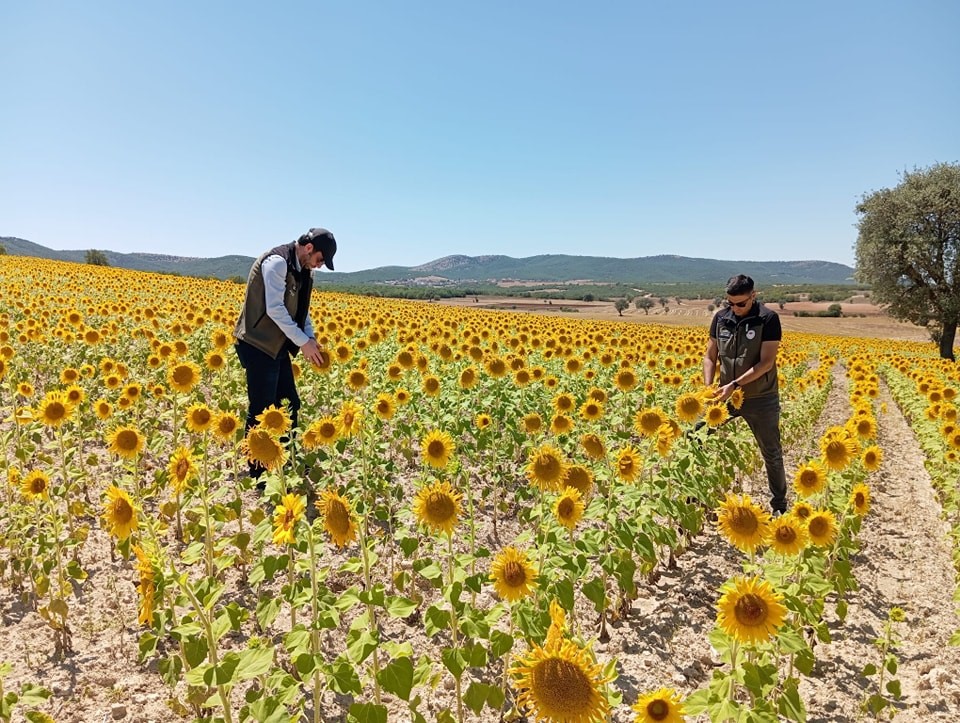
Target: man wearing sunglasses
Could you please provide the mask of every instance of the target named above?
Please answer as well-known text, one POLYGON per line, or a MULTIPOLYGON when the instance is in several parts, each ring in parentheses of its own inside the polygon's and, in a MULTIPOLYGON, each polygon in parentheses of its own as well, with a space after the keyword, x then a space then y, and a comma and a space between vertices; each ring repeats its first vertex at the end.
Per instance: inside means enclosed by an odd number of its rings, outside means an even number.
POLYGON ((786 481, 779 425, 780 411, 778 384, 777 354, 782 335, 780 319, 776 312, 757 301, 753 278, 741 274, 732 277, 727 281, 725 306, 712 319, 709 339, 703 362, 703 379, 708 386, 714 383, 719 365, 719 385, 716 400, 727 401, 738 388, 743 390, 743 403, 739 410, 730 408, 731 417, 742 417, 748 424, 756 440, 764 460, 774 516, 786 511, 786 481))
MULTIPOLYGON (((287 399, 292 426, 296 427, 300 404, 292 369, 291 356, 301 352, 306 360, 316 365, 324 365, 325 358, 316 341, 309 313, 313 285, 311 273, 322 265, 331 270, 337 247, 333 234, 324 228, 312 228, 296 240, 265 252, 255 261, 249 273, 243 307, 234 332, 238 357, 246 373, 248 408, 245 427, 247 431, 257 423, 257 417, 270 405, 280 406, 287 399)), ((251 462, 249 475, 258 480, 265 469, 251 462)))

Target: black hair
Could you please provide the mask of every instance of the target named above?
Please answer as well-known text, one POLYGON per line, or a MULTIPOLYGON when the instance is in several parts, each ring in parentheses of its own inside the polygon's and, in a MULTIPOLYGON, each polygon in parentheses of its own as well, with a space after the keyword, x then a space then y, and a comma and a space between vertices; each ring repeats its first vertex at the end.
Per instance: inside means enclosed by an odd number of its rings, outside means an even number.
POLYGON ((726 295, 735 296, 749 293, 754 290, 754 282, 752 278, 741 273, 730 278, 726 285, 726 295))

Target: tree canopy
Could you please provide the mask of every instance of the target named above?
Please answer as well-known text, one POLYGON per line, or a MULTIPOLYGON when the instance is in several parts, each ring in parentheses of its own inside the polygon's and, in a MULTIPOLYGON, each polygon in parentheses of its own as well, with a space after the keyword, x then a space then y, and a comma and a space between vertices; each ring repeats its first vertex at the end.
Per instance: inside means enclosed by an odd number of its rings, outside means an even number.
POLYGON ((889 313, 896 318, 927 326, 934 340, 938 342, 941 357, 955 359, 953 347, 960 316, 960 164, 939 163, 927 168, 902 173, 901 181, 896 187, 865 194, 857 206, 859 235, 856 246, 856 271, 858 279, 872 284, 874 300, 888 306, 889 313))
POLYGON ((91 249, 85 253, 85 263, 87 264, 101 266, 108 266, 110 265, 106 255, 103 251, 91 249))

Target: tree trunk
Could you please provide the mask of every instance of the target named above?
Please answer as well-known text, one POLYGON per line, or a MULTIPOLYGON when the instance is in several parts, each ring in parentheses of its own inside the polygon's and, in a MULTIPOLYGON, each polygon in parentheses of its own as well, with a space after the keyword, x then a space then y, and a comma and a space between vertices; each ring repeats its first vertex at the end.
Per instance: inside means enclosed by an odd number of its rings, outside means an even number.
POLYGON ((940 357, 945 359, 956 360, 953 349, 956 336, 957 321, 951 322, 944 322, 940 339, 940 357))

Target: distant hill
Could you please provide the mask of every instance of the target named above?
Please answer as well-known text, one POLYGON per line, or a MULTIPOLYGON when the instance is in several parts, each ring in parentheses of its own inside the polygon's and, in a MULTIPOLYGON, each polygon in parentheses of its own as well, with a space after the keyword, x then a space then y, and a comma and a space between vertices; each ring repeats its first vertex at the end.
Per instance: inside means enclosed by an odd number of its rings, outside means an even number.
MULTIPOLYGON (((846 265, 823 261, 733 261, 662 255, 627 259, 595 256, 541 255, 523 258, 495 255, 475 256, 451 255, 414 267, 389 266, 349 273, 325 272, 316 278, 325 285, 347 286, 365 284, 424 284, 428 285, 483 284, 511 280, 545 283, 579 281, 634 284, 677 283, 717 283, 736 273, 747 273, 760 284, 853 284, 854 269, 846 265)), ((229 278, 236 276, 245 278, 254 258, 236 255, 213 258, 198 258, 146 253, 122 253, 104 251, 109 263, 116 267, 203 277, 229 278)), ((11 255, 22 255, 77 262, 84 262, 86 250, 58 251, 18 238, 0 236, 0 241, 11 255)))

